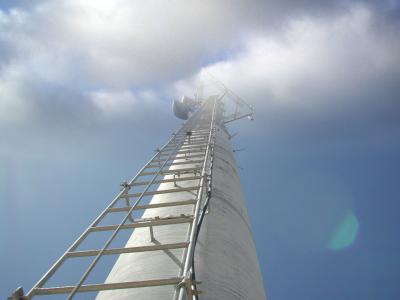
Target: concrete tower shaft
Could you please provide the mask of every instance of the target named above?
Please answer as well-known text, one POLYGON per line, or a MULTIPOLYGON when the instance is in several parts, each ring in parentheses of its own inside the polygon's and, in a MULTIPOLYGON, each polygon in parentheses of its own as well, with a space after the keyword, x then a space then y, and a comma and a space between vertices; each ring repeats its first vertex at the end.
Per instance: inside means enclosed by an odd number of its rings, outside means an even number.
MULTIPOLYGON (((217 104, 215 118, 215 141, 212 178, 212 192, 207 213, 202 224, 196 247, 194 259, 197 280, 202 282, 197 287, 201 292, 199 299, 230 300, 238 299, 259 300, 266 299, 257 257, 235 160, 230 144, 229 135, 222 122, 222 104, 217 104)), ((186 252, 185 249, 169 249, 162 251, 158 251, 123 254, 119 256, 106 281, 107 283, 143 280, 150 280, 158 278, 170 278, 181 276, 182 262, 186 252)), ((150 237, 148 228, 136 228, 125 247, 134 247, 155 244, 168 244, 188 241, 190 231, 190 227, 188 223, 152 227, 152 237, 150 237)), ((163 286, 103 291, 98 294, 96 300, 131 299, 139 300, 156 299, 178 299, 180 294, 176 292, 175 286, 163 286)), ((178 206, 155 208, 144 211, 142 218, 167 218, 171 216, 185 216, 193 214, 193 205, 182 205, 178 206)), ((205 102, 199 112, 192 117, 190 130, 194 132, 208 129, 211 121, 215 98, 205 102)), ((187 201, 197 195, 191 191, 183 191, 178 193, 154 195, 149 204, 155 204, 168 202, 187 201)), ((198 179, 176 182, 161 183, 158 190, 164 190, 179 187, 186 188, 200 184, 198 179)), ((173 163, 188 162, 184 155, 179 155, 174 158, 173 163)), ((185 168, 199 167, 194 158, 190 158, 194 163, 185 164, 185 168)), ((194 177, 193 173, 181 173, 181 177, 194 177)), ((172 179, 174 175, 166 175, 163 179, 172 179)), ((186 295, 181 294, 181 298, 186 299, 186 295)), ((178 166, 171 166, 172 171, 178 166)), ((195 135, 192 140, 195 144, 195 135)), ((182 146, 182 152, 186 146, 182 146)))
MULTIPOLYGON (((240 113, 238 107, 245 104, 238 96, 232 100, 236 106, 234 114, 224 116, 224 105, 220 98, 210 96, 182 126, 156 153, 129 182, 123 182, 122 188, 112 201, 41 278, 26 295, 20 287, 8 298, 12 300, 29 299, 49 295, 64 295, 71 300, 84 294, 83 299, 112 300, 146 300, 150 299, 173 300, 266 300, 264 288, 235 160, 230 144, 229 135, 224 124, 250 115, 240 113), (64 264, 78 259, 85 266, 84 271, 76 270, 80 278, 72 286, 69 278, 64 278, 64 284, 54 286, 51 280, 60 270, 64 264), (114 258, 113 265, 104 282, 93 282, 109 270, 98 263, 109 256, 114 258), (104 232, 107 239, 94 246, 86 243, 89 238, 96 240, 97 232, 104 232)), ((185 117, 200 103, 196 100, 187 112, 183 111, 185 117)))

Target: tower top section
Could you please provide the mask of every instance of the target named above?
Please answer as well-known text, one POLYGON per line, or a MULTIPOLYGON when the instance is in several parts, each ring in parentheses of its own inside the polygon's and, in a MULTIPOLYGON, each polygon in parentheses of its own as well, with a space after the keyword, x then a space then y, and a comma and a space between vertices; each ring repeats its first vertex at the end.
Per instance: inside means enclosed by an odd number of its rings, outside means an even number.
POLYGON ((207 100, 211 97, 213 98, 217 98, 217 101, 221 103, 223 112, 222 121, 224 124, 248 117, 252 121, 254 118, 254 110, 252 106, 221 82, 214 78, 214 80, 211 84, 205 85, 200 85, 197 89, 194 99, 184 95, 180 100, 173 100, 173 111, 175 116, 180 119, 186 120, 207 100), (203 95, 206 86, 209 87, 211 86, 217 90, 217 94, 206 96, 203 95))

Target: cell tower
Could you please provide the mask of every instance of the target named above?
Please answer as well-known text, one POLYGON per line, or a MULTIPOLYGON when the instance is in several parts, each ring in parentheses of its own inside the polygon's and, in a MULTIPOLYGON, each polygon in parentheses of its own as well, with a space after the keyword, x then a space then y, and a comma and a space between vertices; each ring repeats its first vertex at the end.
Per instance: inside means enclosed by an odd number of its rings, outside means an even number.
POLYGON ((199 92, 194 99, 184 97, 182 101, 174 101, 174 111, 176 116, 187 120, 131 180, 122 184, 122 189, 106 208, 35 285, 26 295, 20 287, 8 299, 17 300, 37 298, 51 294, 50 299, 91 299, 104 300, 125 299, 146 300, 150 299, 177 300, 201 299, 230 300, 236 299, 257 300, 266 299, 257 257, 235 160, 230 144, 230 136, 224 124, 246 117, 253 117, 252 108, 230 90, 222 85, 222 95, 201 99, 199 92), (81 258, 91 259, 83 273, 74 285, 50 286, 51 279, 65 262, 81 258), (99 284, 87 279, 99 268, 101 260, 111 256, 116 257, 106 278, 99 284), (98 249, 81 249, 80 245, 98 231, 109 234, 104 244, 98 249), (121 247, 114 247, 115 242, 123 236, 128 236, 121 247), (123 215, 118 222, 108 223, 108 217, 118 215, 123 215), (230 114, 227 110, 229 100, 233 109, 230 114))

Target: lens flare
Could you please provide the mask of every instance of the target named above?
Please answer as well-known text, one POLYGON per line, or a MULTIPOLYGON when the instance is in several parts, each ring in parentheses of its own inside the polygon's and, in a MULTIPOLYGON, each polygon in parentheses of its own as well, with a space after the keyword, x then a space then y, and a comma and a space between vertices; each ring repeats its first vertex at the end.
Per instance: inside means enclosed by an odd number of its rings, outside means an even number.
POLYGON ((341 220, 336 227, 330 239, 328 245, 328 249, 336 251, 341 250, 353 244, 358 233, 359 223, 356 217, 352 212, 348 211, 341 220))

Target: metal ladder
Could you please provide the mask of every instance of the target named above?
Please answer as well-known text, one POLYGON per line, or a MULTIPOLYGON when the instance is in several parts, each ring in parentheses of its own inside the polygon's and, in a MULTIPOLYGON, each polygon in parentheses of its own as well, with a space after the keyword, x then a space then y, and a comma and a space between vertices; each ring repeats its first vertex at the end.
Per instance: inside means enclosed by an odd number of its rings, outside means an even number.
POLYGON ((194 276, 194 254, 199 227, 204 216, 207 204, 211 195, 211 177, 213 156, 216 134, 216 114, 218 107, 219 99, 215 97, 205 101, 202 105, 169 140, 162 148, 156 150, 156 153, 129 182, 121 183, 122 189, 106 208, 89 226, 33 287, 25 296, 21 287, 8 299, 31 299, 36 296, 45 295, 66 294, 68 299, 73 299, 78 293, 87 292, 97 292, 111 290, 163 286, 168 285, 175 286, 174 299, 197 299, 197 283, 194 276), (136 281, 90 284, 84 282, 95 268, 100 259, 105 255, 116 255, 152 251, 162 251, 171 249, 184 249, 181 264, 176 277, 136 281), (155 244, 144 246, 113 248, 109 247, 122 230, 147 227, 152 242, 154 239, 152 227, 187 223, 189 228, 186 240, 177 243, 155 244), (46 284, 67 260, 80 257, 93 257, 92 262, 75 285, 45 287, 46 284), (193 205, 193 214, 162 217, 135 219, 132 214, 137 211, 165 207, 174 207, 184 205, 193 205), (165 194, 179 193, 185 191, 193 191, 196 196, 192 199, 159 203, 143 203, 146 196, 165 194), (93 232, 107 231, 111 233, 108 239, 100 249, 81 251, 77 249, 93 232), (120 223, 111 225, 102 225, 103 218, 117 212, 127 213, 120 223), (164 189, 156 189, 161 183, 174 183, 174 188, 164 189), (180 187, 179 183, 186 181, 199 183, 186 187, 180 187), (199 124, 199 115, 203 118, 199 124), (194 164, 198 165, 186 167, 194 164))

